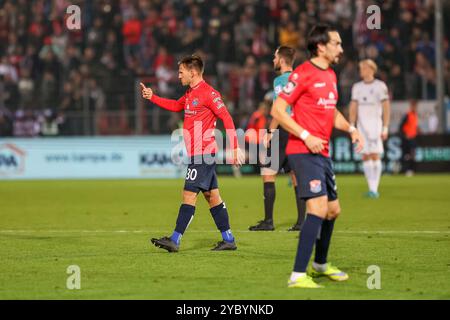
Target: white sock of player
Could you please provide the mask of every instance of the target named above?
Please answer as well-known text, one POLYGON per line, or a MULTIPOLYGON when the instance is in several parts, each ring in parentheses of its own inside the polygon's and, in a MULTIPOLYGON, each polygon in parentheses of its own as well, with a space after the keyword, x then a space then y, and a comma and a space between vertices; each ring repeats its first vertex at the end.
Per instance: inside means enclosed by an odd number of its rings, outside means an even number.
POLYGON ((302 277, 306 276, 306 273, 294 272, 292 272, 291 275, 290 280, 294 282, 299 278, 302 277))
POLYGON ((373 161, 373 168, 374 176, 373 174, 374 186, 374 192, 378 192, 378 187, 380 182, 382 171, 382 163, 380 159, 373 161))
POLYGON ((373 186, 373 178, 374 168, 373 161, 371 160, 366 160, 368 161, 363 161, 363 168, 364 172, 368 185, 370 191, 374 191, 372 190, 373 186))

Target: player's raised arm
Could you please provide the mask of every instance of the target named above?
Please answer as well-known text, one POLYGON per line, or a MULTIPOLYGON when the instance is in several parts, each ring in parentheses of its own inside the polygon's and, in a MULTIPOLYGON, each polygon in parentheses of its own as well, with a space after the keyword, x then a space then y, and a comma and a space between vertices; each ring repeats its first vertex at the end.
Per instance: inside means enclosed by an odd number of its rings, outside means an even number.
POLYGON ((142 91, 142 97, 145 99, 149 100, 164 109, 174 112, 179 112, 183 110, 184 108, 185 101, 185 97, 184 96, 177 100, 163 98, 158 96, 154 94, 151 88, 147 88, 143 83, 140 83, 140 84, 142 91))
POLYGON ((312 135, 306 130, 299 125, 296 121, 291 118, 287 112, 287 110, 289 103, 282 98, 278 96, 272 107, 271 114, 274 119, 287 131, 303 140, 308 148, 314 153, 320 153, 325 147, 326 141, 312 135))
POLYGON ((334 126, 335 128, 349 133, 351 137, 352 141, 352 143, 356 144, 356 150, 358 153, 362 151, 364 144, 364 140, 358 130, 346 120, 344 116, 336 109, 335 111, 335 115, 334 126))

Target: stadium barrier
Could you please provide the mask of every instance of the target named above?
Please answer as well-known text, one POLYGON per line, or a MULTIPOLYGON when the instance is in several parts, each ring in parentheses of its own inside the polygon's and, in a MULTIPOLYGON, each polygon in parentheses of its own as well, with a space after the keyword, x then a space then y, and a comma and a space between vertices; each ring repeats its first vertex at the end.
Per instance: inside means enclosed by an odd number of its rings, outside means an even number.
POLYGON ((35 179, 92 179, 125 178, 177 178, 185 176, 185 166, 172 164, 172 147, 171 136, 165 135, 163 136, 131 137, 88 137, 66 138, 0 139, 0 180, 35 179))
MULTIPOLYGON (((416 160, 416 172, 450 172, 450 134, 445 135, 423 135, 417 137, 416 160)), ((363 171, 361 154, 356 153, 353 148, 351 141, 348 135, 335 134, 332 138, 330 146, 330 154, 333 160, 335 173, 347 173, 351 174, 364 172, 363 171)), ((397 135, 391 135, 384 144, 384 153, 382 159, 383 167, 383 171, 387 173, 398 173, 402 171, 402 160, 403 156, 402 141, 401 137, 397 135)), ((251 174, 256 174, 260 171, 257 166, 246 166, 241 172, 251 174)), ((232 170, 229 166, 219 165, 217 169, 218 173, 231 174, 232 170)))
MULTIPOLYGON (((42 138, 26 139, 12 138, 0 139, 0 180, 41 179, 89 179, 128 178, 132 179, 149 178, 184 178, 186 166, 173 161, 174 157, 185 158, 184 152, 174 152, 174 148, 177 143, 168 135, 161 136, 129 137, 88 137, 66 138, 42 138)), ((450 172, 450 135, 428 135, 418 137, 416 150, 417 172, 450 172)), ((336 173, 357 173, 362 172, 361 155, 354 152, 350 139, 346 136, 333 136, 330 149, 334 164, 336 173)), ((385 150, 383 161, 385 172, 396 173, 401 171, 402 147, 402 139, 398 136, 392 136, 385 142, 385 150)), ((240 171, 245 174, 255 174, 259 172, 256 165, 244 165, 240 171)), ((217 169, 218 173, 232 174, 230 165, 218 165, 217 169)))

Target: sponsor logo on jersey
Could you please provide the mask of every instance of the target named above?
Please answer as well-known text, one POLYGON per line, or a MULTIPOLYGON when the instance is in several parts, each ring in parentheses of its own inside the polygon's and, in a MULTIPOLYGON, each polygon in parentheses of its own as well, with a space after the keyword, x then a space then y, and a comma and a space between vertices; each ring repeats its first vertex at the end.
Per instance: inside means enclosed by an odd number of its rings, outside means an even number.
POLYGON ((310 187, 310 191, 313 193, 317 193, 321 192, 322 189, 321 182, 320 180, 311 180, 309 183, 310 187))
POLYGON ((337 103, 336 97, 334 93, 332 92, 330 92, 328 98, 329 99, 324 98, 320 98, 317 104, 320 106, 321 105, 325 107, 323 108, 329 109, 333 109, 337 103))
POLYGON ((191 110, 190 111, 188 107, 185 111, 185 115, 190 115, 188 116, 195 115, 197 114, 197 111, 191 110))
POLYGON ((320 82, 322 83, 315 83, 314 86, 315 88, 319 88, 327 86, 326 85, 326 83, 324 82, 320 82))

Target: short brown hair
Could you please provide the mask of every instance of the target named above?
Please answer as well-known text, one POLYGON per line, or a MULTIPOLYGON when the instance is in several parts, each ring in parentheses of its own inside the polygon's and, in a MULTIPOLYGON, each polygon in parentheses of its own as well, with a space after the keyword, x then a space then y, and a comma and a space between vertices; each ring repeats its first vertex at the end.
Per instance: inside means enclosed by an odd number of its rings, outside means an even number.
POLYGON ((295 49, 287 46, 281 46, 277 48, 277 53, 280 58, 283 58, 288 65, 293 65, 293 64, 295 60, 295 56, 296 52, 295 49))
POLYGON ((200 56, 193 54, 195 55, 186 56, 181 59, 178 63, 178 65, 183 65, 188 69, 190 70, 193 69, 197 70, 199 73, 203 73, 204 69, 204 64, 202 59, 200 56))

